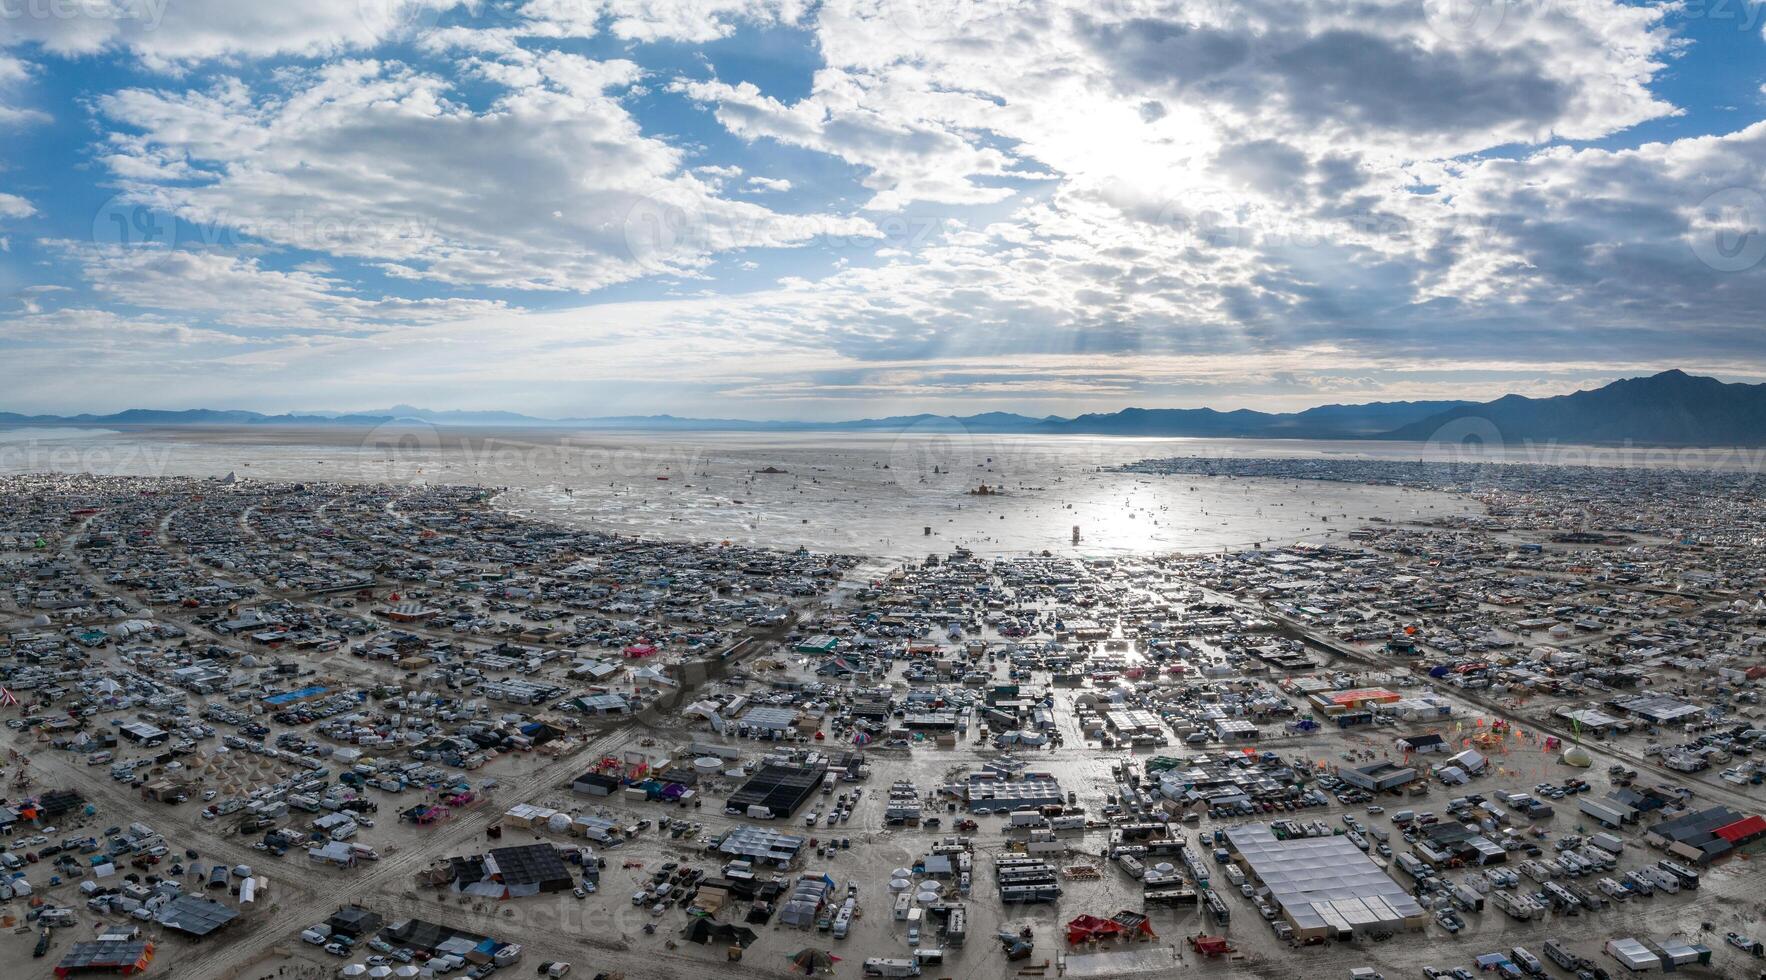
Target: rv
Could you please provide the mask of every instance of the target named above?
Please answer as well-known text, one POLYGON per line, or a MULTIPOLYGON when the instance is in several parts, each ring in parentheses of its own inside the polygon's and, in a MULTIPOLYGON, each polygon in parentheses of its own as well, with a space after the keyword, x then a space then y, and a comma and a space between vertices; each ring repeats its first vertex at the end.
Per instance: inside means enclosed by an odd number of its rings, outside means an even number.
POLYGON ((901 959, 869 958, 864 961, 863 972, 865 976, 882 977, 912 977, 920 975, 920 967, 917 959, 901 959))
POLYGON ((1566 948, 1557 939, 1546 939, 1543 950, 1545 957, 1566 970, 1576 970, 1583 969, 1584 960, 1566 948))
POLYGON ((1674 875, 1659 868, 1644 867, 1637 870, 1640 874, 1649 878, 1655 885, 1657 889, 1668 894, 1677 894, 1681 889, 1680 880, 1674 875))
POLYGON ((1699 886, 1699 874, 1691 869, 1670 860, 1662 860, 1657 862, 1657 868, 1676 878, 1680 887, 1690 890, 1696 890, 1699 886))

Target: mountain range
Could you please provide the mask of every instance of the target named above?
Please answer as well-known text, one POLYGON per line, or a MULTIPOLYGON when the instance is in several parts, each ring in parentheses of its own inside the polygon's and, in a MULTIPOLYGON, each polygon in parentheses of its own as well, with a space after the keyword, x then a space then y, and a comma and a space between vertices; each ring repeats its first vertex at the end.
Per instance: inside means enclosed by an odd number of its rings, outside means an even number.
POLYGON ((788 432, 937 430, 958 427, 971 432, 1020 434, 1429 441, 1433 439, 1498 438, 1507 442, 1631 443, 1643 445, 1766 445, 1766 384, 1738 384, 1671 370, 1654 375, 1617 381, 1600 388, 1541 399, 1510 394, 1490 402, 1414 401, 1321 406, 1294 413, 1269 413, 1245 410, 1127 408, 1116 412, 1037 417, 1001 412, 964 416, 924 414, 828 422, 687 418, 665 415, 548 419, 501 411, 426 410, 404 404, 356 414, 317 411, 272 415, 240 410, 131 410, 105 415, 25 415, 0 411, 0 425, 159 426, 374 426, 404 421, 457 426, 564 426, 605 430, 758 431, 788 432))

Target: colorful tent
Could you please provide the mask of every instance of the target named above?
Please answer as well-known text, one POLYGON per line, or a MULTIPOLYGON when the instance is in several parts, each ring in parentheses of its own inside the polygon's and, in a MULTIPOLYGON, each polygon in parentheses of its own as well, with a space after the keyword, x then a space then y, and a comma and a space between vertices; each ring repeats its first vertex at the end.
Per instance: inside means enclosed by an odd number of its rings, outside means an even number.
POLYGON ((834 964, 840 959, 825 951, 806 947, 790 958, 794 971, 800 971, 809 975, 834 972, 834 964))

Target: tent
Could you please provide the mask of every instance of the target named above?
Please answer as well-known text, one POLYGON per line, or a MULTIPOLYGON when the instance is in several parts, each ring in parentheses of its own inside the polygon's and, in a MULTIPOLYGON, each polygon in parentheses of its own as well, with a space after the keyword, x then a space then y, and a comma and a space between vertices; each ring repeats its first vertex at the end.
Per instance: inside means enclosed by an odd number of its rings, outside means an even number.
POLYGON ((794 971, 800 971, 809 975, 834 972, 834 964, 840 959, 825 951, 812 948, 805 948, 790 958, 794 971))
POLYGON ((1143 914, 1126 911, 1109 920, 1086 914, 1079 915, 1066 924, 1068 945, 1079 945, 1084 943, 1114 939, 1156 938, 1149 919, 1143 914))
POLYGON ((713 942, 737 945, 745 949, 758 938, 758 934, 746 927, 725 923, 720 923, 708 917, 692 919, 683 930, 683 938, 703 946, 713 942))
POLYGON ((1225 936, 1196 935, 1191 941, 1192 948, 1204 956, 1221 956, 1233 951, 1225 936))
POLYGON ((1474 774, 1482 770, 1487 763, 1486 758, 1475 749, 1468 748, 1449 758, 1448 764, 1457 766, 1467 773, 1474 774))

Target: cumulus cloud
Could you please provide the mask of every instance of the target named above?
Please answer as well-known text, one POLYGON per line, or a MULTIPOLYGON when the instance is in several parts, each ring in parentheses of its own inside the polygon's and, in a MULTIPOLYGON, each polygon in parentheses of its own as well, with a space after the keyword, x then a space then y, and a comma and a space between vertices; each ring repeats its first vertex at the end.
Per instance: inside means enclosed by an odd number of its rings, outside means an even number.
POLYGON ((63 247, 81 263, 84 279, 101 295, 122 306, 201 316, 217 325, 239 328, 275 328, 282 331, 347 332, 394 322, 426 323, 460 319, 506 309, 501 301, 458 298, 415 300, 362 295, 345 282, 310 266, 281 270, 266 267, 258 258, 226 252, 152 247, 93 246, 63 243, 63 247))
POLYGON ((442 13, 466 5, 467 0, 304 0, 299 4, 240 2, 233 0, 8 0, 7 16, 0 17, 0 47, 29 43, 56 55, 89 55, 109 50, 126 50, 156 68, 172 68, 184 63, 227 56, 318 55, 369 47, 385 40, 411 36, 433 25, 442 13))
POLYGON ((791 106, 765 95, 750 82, 733 85, 712 81, 680 81, 674 89, 697 101, 713 105, 717 119, 732 132, 749 140, 766 139, 835 155, 869 171, 862 184, 876 194, 863 206, 868 210, 894 210, 915 202, 973 204, 998 202, 1013 195, 1011 188, 983 184, 976 179, 1010 174, 1014 158, 995 148, 982 146, 935 120, 919 119, 883 108, 892 103, 891 94, 872 90, 875 79, 830 72, 818 73, 816 94, 791 106))
MULTIPOLYGON (((1426 0, 1108 0, 1084 3, 1053 0, 508 0, 324 0, 299 12, 193 0, 160 11, 169 29, 114 23, 0 25, 0 49, 31 43, 46 56, 122 51, 179 74, 94 99, 104 133, 94 155, 124 206, 164 218, 180 240, 64 247, 93 299, 165 324, 241 338, 217 356, 230 366, 366 380, 393 369, 380 351, 420 348, 423 370, 464 385, 667 376, 698 391, 792 406, 824 399, 1109 399, 1220 391, 1236 375, 1300 399, 1328 392, 1433 394, 1428 380, 1476 370, 1482 385, 1606 377, 1670 360, 1766 370, 1753 330, 1766 282, 1766 137, 1760 126, 1647 144, 1629 134, 1681 112, 1657 91, 1666 64, 1694 56, 1661 7, 1600 0, 1470 6, 1426 0), (810 72, 680 51, 682 45, 724 45, 748 31, 818 62, 810 72), (590 37, 618 56, 580 55, 590 37)), ((24 218, 43 204, 0 194, 0 217, 24 218)), ((0 93, 24 68, 0 52, 0 93)))
POLYGON ((618 96, 640 73, 635 65, 552 52, 477 67, 484 79, 500 91, 489 105, 477 109, 454 97, 451 82, 434 73, 376 61, 341 61, 289 77, 283 90, 262 94, 230 79, 193 91, 129 89, 100 99, 103 115, 121 128, 104 159, 128 198, 196 223, 231 228, 253 239, 372 262, 398 277, 457 286, 586 292, 650 274, 695 274, 722 252, 749 247, 789 247, 826 235, 868 235, 868 222, 839 216, 788 214, 718 196, 716 188, 689 169, 681 149, 645 134, 618 96))
POLYGON ((30 75, 30 66, 23 60, 0 51, 0 129, 17 126, 22 124, 47 121, 49 116, 39 110, 29 109, 10 104, 30 75))
POLYGON ((12 194, 0 193, 0 218, 17 218, 28 217, 36 213, 36 209, 25 199, 12 194))

